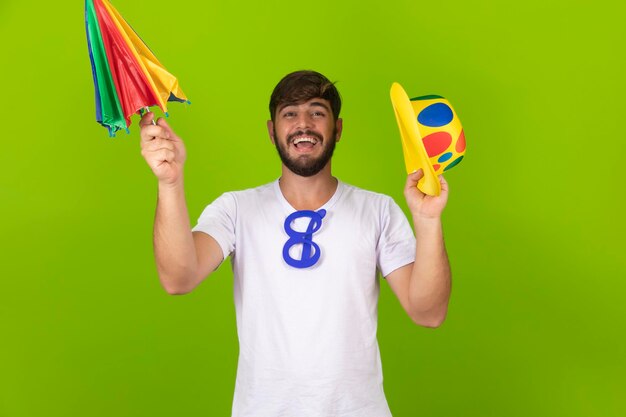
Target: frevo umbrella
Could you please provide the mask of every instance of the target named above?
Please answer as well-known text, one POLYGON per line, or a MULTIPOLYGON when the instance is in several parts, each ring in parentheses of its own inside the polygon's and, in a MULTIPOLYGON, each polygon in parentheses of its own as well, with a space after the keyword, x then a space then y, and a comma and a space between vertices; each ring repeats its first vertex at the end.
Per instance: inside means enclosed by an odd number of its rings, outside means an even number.
POLYGON ((85 0, 85 20, 88 46, 95 88, 96 114, 97 121, 109 130, 109 135, 114 136, 115 132, 121 129, 128 131, 132 115, 142 112, 144 108, 157 105, 167 115, 167 101, 189 102, 179 86, 176 78, 166 70, 137 34, 107 0, 85 0))

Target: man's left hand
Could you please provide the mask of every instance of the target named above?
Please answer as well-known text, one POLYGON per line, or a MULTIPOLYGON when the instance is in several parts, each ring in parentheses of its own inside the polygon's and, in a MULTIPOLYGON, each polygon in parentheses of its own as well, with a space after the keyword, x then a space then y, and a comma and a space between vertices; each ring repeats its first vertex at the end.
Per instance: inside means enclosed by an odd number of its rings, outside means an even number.
POLYGON ((424 176, 423 169, 419 170, 408 175, 404 191, 406 201, 414 219, 430 219, 439 218, 446 205, 448 196, 448 185, 442 175, 438 176, 441 186, 441 192, 439 196, 434 196, 426 195, 417 188, 417 182, 424 176))

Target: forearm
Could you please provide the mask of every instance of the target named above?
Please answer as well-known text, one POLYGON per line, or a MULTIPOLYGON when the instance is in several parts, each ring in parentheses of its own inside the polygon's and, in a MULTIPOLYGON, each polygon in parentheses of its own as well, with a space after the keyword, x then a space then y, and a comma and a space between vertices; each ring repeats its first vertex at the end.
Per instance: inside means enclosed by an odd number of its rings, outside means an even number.
POLYGON ((433 327, 440 325, 445 318, 450 294, 451 282, 450 267, 444 243, 442 226, 440 217, 423 219, 414 217, 413 221, 416 237, 416 256, 410 280, 409 293, 409 301, 415 318, 433 327))
POLYGON ((171 294, 176 294, 190 291, 194 286, 195 277, 197 268, 197 258, 185 198, 182 177, 181 180, 169 185, 159 183, 157 206, 154 227, 154 250, 159 277, 164 288, 171 294))

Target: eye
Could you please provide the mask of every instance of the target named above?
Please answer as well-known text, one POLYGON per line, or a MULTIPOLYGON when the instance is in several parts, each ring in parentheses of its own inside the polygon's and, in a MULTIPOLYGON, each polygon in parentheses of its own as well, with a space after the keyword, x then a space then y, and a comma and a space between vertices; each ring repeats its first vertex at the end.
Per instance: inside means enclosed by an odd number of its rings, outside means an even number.
POLYGON ((317 118, 324 117, 325 117, 325 113, 322 111, 314 111, 312 114, 313 117, 319 117, 317 118))
POLYGON ((290 118, 295 117, 296 113, 293 111, 286 111, 283 113, 283 117, 286 118, 290 118))

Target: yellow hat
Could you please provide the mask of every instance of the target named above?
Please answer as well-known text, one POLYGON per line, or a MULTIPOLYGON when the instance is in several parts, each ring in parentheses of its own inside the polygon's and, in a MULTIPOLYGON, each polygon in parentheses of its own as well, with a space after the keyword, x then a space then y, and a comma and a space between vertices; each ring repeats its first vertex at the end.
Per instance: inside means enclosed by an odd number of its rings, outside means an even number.
POLYGON ((464 156, 466 145, 464 133, 459 119, 449 102, 445 98, 435 95, 421 96, 410 99, 400 84, 393 83, 390 91, 391 99, 401 136, 407 174, 422 168, 425 176, 418 182, 418 188, 427 195, 439 195, 441 191, 440 183, 437 176, 460 163, 464 156))

